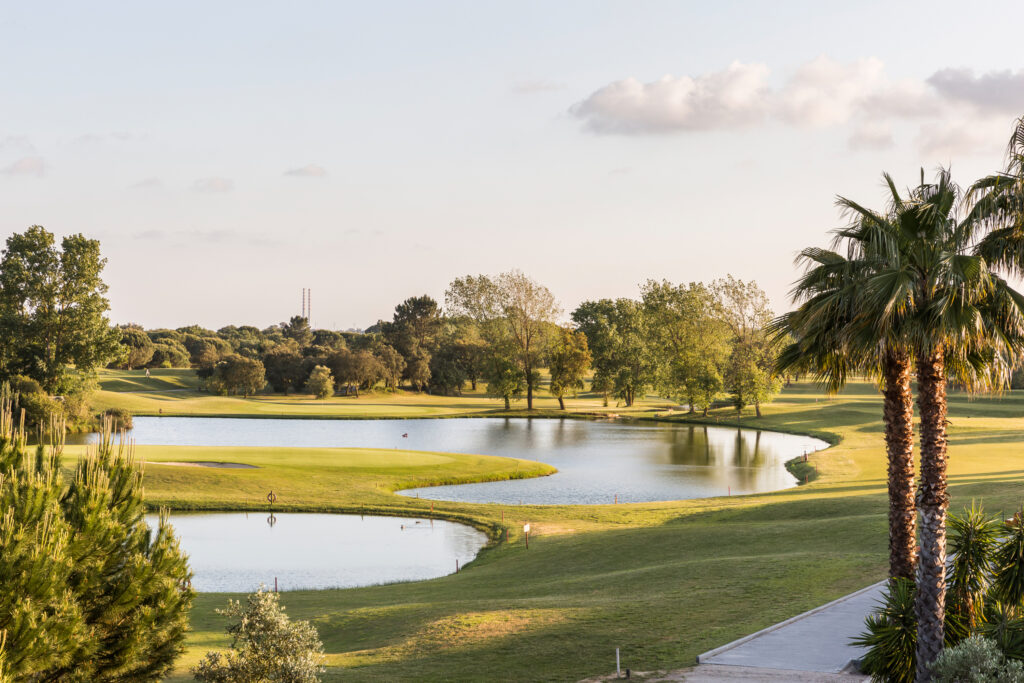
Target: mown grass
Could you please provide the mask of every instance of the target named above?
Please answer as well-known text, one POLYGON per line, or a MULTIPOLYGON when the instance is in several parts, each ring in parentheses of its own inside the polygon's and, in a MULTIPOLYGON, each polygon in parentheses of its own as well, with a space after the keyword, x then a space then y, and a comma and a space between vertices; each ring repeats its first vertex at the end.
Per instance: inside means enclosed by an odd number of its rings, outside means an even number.
MULTIPOLYGON (((638 672, 691 666, 697 654, 884 578, 886 565, 887 501, 880 398, 873 385, 860 382, 831 400, 806 383, 791 387, 757 419, 744 416, 739 425, 828 436, 836 446, 811 455, 807 465, 818 473, 807 485, 770 494, 660 503, 594 506, 510 506, 434 503, 435 514, 489 528, 493 543, 461 573, 430 581, 344 590, 288 592, 281 597, 293 617, 312 620, 321 633, 329 659, 326 680, 575 680, 613 671, 615 647, 621 648, 623 664, 638 672), (519 530, 526 520, 532 525, 530 549, 525 550, 519 530), (512 541, 500 540, 503 514, 512 541)), ((429 514, 430 501, 396 496, 390 490, 411 483, 450 476, 501 476, 514 466, 506 459, 383 451, 312 449, 140 449, 148 459, 242 461, 262 466, 257 470, 212 470, 147 465, 146 489, 149 502, 194 508, 259 507, 265 486, 285 491, 293 509, 348 510, 364 507, 403 514, 429 514)), ((950 411, 950 482, 954 510, 979 498, 990 512, 1008 515, 1024 498, 1024 392, 1010 392, 1001 397, 973 400, 954 394, 950 411)), ((188 651, 174 680, 188 680, 187 669, 206 650, 227 645, 222 622, 213 610, 226 602, 227 594, 203 594, 195 602, 188 651)), ((738 423, 731 411, 719 411, 710 418, 724 425, 738 423)), ((664 413, 665 420, 688 421, 691 416, 664 413)), ((658 406, 648 404, 642 414, 653 415, 658 406)))
MULTIPOLYGON (((461 396, 447 397, 403 390, 396 392, 365 392, 357 398, 336 396, 321 401, 308 394, 266 394, 247 397, 213 395, 200 389, 199 381, 192 369, 153 369, 148 379, 143 371, 101 370, 99 377, 99 390, 92 395, 90 403, 97 412, 111 408, 125 409, 136 415, 313 418, 414 418, 525 414, 525 400, 513 402, 513 411, 504 411, 502 402, 486 395, 482 383, 476 391, 468 390, 461 396)), ((597 395, 586 393, 566 399, 567 409, 572 412, 631 414, 668 406, 672 402, 658 399, 638 401, 636 406, 628 409, 612 402, 606 409, 597 395)), ((541 390, 535 397, 535 413, 565 415, 559 409, 557 400, 541 390)))

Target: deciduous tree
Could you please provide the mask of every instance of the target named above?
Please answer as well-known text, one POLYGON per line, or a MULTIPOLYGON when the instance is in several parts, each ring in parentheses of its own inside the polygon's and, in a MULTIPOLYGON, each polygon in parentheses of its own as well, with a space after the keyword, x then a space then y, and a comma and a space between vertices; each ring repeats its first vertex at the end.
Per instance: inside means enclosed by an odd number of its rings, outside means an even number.
POLYGON ((54 235, 39 226, 32 226, 24 232, 10 235, 0 262, 0 377, 20 374, 37 379, 49 393, 63 393, 67 384, 66 376, 91 372, 119 358, 121 333, 111 326, 106 316, 109 306, 106 296, 107 288, 100 275, 107 261, 101 257, 99 242, 78 234, 65 237, 58 248, 54 235))
POLYGON ((587 338, 582 332, 562 327, 552 348, 549 365, 550 379, 550 392, 558 399, 560 408, 565 411, 564 396, 568 393, 574 393, 584 386, 583 378, 591 363, 592 357, 587 344, 587 338))

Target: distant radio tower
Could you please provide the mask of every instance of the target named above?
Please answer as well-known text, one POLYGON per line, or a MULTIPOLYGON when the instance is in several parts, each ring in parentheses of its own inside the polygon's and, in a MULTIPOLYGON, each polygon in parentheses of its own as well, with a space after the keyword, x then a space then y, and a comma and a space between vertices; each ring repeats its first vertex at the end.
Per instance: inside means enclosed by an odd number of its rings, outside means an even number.
POLYGON ((311 288, 303 288, 302 293, 302 317, 309 323, 311 316, 311 288))

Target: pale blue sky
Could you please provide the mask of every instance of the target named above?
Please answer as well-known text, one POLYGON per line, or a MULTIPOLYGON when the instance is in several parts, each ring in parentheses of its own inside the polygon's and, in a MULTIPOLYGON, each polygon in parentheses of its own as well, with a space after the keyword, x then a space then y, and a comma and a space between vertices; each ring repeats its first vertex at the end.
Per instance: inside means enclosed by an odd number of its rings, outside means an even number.
POLYGON ((312 287, 315 325, 345 328, 370 324, 407 296, 426 292, 440 299, 448 281, 459 275, 519 268, 549 286, 568 312, 584 298, 634 296, 644 279, 707 280, 727 274, 758 281, 783 311, 797 249, 826 241, 825 231, 837 225, 834 194, 880 203, 880 171, 890 170, 902 185, 914 182, 919 168, 951 163, 961 183, 998 168, 1012 121, 1024 111, 1024 70, 1016 32, 1024 17, 1019 3, 987 3, 983 14, 958 3, 664 2, 92 3, 1 3, 0 19, 0 234, 38 223, 59 234, 78 231, 102 239, 114 321, 159 325, 271 324, 298 312, 302 287, 312 287))

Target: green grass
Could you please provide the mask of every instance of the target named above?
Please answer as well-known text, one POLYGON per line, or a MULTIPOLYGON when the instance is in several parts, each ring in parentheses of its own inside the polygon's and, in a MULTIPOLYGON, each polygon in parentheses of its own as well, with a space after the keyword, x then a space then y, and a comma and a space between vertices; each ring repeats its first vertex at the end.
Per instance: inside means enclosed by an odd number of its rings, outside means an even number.
MULTIPOLYGON (((793 385, 757 419, 744 417, 740 424, 825 436, 838 445, 809 457, 819 476, 806 485, 776 493, 678 502, 596 506, 511 506, 435 503, 436 515, 467 521, 490 531, 492 542, 462 573, 429 581, 345 590, 289 592, 281 595, 291 616, 311 620, 321 632, 330 665, 325 680, 576 680, 613 671, 615 647, 621 648, 623 665, 639 672, 686 667, 700 653, 883 578, 887 564, 886 482, 880 399, 873 385, 859 382, 838 398, 827 399, 809 385, 793 385), (530 549, 525 550, 519 531, 527 520, 532 526, 530 549), (503 511, 512 542, 499 541, 503 511)), ((402 514, 428 514, 430 502, 393 495, 394 488, 425 482, 504 477, 538 465, 508 459, 366 450, 175 448, 138 447, 146 459, 238 461, 261 465, 255 471, 146 466, 146 490, 149 501, 181 508, 258 508, 268 487, 284 493, 277 506, 314 510, 384 510, 402 514)), ((1001 397, 971 401, 959 394, 951 398, 950 484, 954 510, 981 498, 990 512, 1008 515, 1024 499, 1024 392, 1011 392, 1001 397)), ((215 611, 230 596, 204 593, 195 600, 187 653, 174 680, 188 680, 187 668, 207 650, 228 644, 215 611)), ((737 424, 732 411, 721 411, 710 418, 722 424, 737 424)), ((583 398, 577 405, 589 413, 599 403, 583 398)), ((658 407, 653 403, 641 407, 640 414, 653 416, 658 407)), ((436 398, 429 406, 444 410, 445 400, 436 398)), ((463 410, 464 404, 448 400, 449 410, 463 410)))
MULTIPOLYGON (((268 394, 244 398, 236 396, 217 396, 200 390, 199 381, 193 370, 175 369, 155 369, 147 379, 143 371, 101 370, 99 377, 100 389, 91 396, 92 407, 97 411, 113 408, 125 409, 136 415, 315 418, 420 418, 519 414, 525 407, 525 401, 514 402, 512 413, 504 411, 501 401, 486 396, 481 385, 477 391, 467 391, 460 397, 444 397, 409 391, 364 393, 359 397, 335 397, 319 400, 308 394, 268 394)), ((584 393, 578 398, 566 398, 568 411, 625 414, 666 407, 670 402, 662 400, 641 401, 633 408, 616 407, 614 400, 609 408, 604 408, 599 396, 584 393)), ((537 413, 560 413, 556 399, 542 391, 535 398, 537 413)))

